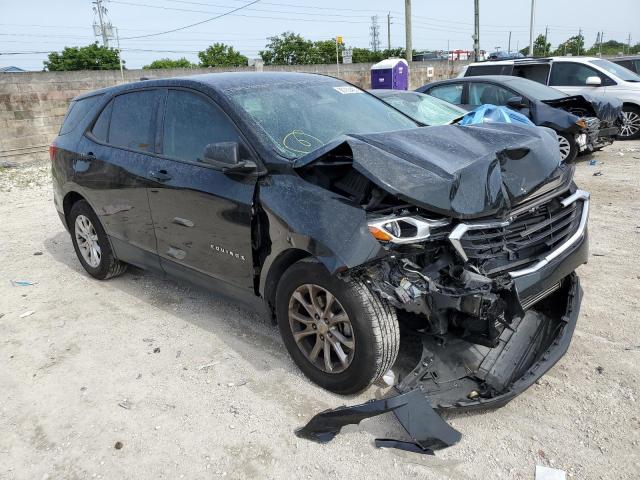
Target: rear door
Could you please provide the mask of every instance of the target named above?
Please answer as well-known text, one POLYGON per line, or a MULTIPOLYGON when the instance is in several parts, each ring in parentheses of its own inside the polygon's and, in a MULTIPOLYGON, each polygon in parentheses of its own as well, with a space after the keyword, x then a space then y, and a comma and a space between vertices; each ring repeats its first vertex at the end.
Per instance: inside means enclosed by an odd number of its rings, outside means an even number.
POLYGON ((516 92, 496 84, 484 82, 469 82, 466 103, 463 107, 466 108, 472 109, 485 104, 490 104, 498 106, 507 106, 507 101, 513 97, 519 96, 516 92))
POLYGON ((463 99, 464 82, 457 82, 455 83, 449 83, 435 86, 425 91, 425 93, 440 99, 462 107, 463 99))
POLYGON ((107 103, 79 144, 83 158, 75 163, 75 179, 99 217, 107 233, 112 239, 112 244, 121 260, 141 266, 160 269, 156 253, 156 240, 147 196, 148 174, 156 147, 155 143, 156 123, 161 90, 155 89, 145 89, 117 95, 107 103))
POLYGON ((166 90, 161 115, 163 119, 160 143, 161 156, 154 159, 150 167, 157 177, 149 188, 149 199, 157 240, 157 248, 162 267, 167 273, 197 281, 197 274, 203 274, 225 281, 243 289, 253 290, 251 235, 252 204, 256 183, 256 177, 225 174, 202 161, 205 145, 219 142, 239 142, 241 157, 256 161, 233 123, 217 105, 204 95, 192 90, 170 88, 166 90))

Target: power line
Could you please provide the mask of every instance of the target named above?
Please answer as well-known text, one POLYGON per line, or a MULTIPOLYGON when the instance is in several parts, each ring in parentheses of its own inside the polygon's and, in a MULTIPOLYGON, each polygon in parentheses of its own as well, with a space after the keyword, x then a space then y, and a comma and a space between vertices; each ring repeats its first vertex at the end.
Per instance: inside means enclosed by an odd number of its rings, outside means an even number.
POLYGON ((171 33, 189 28, 206 23, 231 14, 237 11, 241 10, 261 1, 259 0, 253 0, 253 1, 244 5, 226 12, 202 21, 170 30, 156 33, 122 38, 124 40, 126 39, 143 38, 162 35, 169 33, 171 33))

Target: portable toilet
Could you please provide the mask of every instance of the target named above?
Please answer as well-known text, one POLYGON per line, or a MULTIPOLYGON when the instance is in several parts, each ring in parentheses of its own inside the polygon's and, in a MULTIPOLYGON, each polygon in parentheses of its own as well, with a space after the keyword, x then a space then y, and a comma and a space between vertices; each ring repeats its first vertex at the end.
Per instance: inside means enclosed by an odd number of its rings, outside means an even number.
POLYGON ((371 68, 371 89, 387 89, 408 90, 409 67, 407 62, 403 59, 387 59, 375 64, 371 68))

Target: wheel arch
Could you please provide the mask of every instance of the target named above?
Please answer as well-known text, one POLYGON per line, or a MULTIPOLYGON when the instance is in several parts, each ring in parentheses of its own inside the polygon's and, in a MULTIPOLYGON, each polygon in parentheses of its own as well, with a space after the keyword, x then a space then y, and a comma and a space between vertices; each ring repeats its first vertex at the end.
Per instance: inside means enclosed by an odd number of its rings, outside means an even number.
POLYGON ((314 258, 312 254, 307 251, 297 248, 291 248, 281 252, 270 264, 267 269, 261 276, 260 292, 272 314, 275 310, 275 297, 278 284, 280 279, 286 270, 299 261, 305 258, 314 258))
POLYGON ((75 191, 70 191, 64 196, 63 203, 63 210, 65 221, 67 221, 70 212, 73 205, 79 201, 87 200, 79 193, 75 191))

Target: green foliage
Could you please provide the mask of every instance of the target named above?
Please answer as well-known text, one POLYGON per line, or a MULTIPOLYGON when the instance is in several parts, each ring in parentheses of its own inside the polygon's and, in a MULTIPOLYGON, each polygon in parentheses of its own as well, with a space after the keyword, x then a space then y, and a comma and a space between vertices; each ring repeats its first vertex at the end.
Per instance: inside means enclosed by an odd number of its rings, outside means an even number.
MULTIPOLYGON (((547 56, 551 54, 551 43, 545 41, 544 35, 540 34, 535 40, 533 46, 533 57, 542 57, 547 56)), ((520 50, 520 53, 526 56, 530 55, 529 54, 529 48, 528 46, 520 50)))
POLYGON ((564 42, 560 44, 557 48, 553 53, 554 56, 573 55, 585 55, 584 39, 584 35, 577 35, 571 37, 564 42))
POLYGON ((248 58, 237 51, 231 46, 220 43, 214 43, 205 50, 198 53, 201 67, 216 67, 239 66, 248 66, 248 58))
POLYGON ((101 46, 96 43, 83 47, 65 47, 61 53, 53 52, 48 55, 48 61, 44 61, 44 69, 51 71, 99 70, 115 70, 120 68, 118 50, 101 46))
MULTIPOLYGON (((266 65, 288 65, 311 64, 327 64, 336 62, 336 45, 334 40, 312 41, 292 32, 285 32, 280 35, 268 38, 269 42, 259 54, 266 65)), ((353 54, 352 59, 353 63, 375 63, 387 58, 396 57, 404 57, 404 48, 397 48, 375 52, 366 48, 357 48, 352 48, 353 54)), ((339 45, 339 60, 342 64, 342 55, 343 45, 339 45)))
POLYGON ((183 57, 179 59, 174 59, 164 58, 152 61, 149 65, 146 65, 141 68, 145 69, 162 69, 185 68, 194 68, 198 66, 194 64, 185 58, 183 57))
POLYGON ((619 53, 626 52, 627 44, 614 40, 610 40, 602 43, 601 47, 597 41, 587 52, 588 55, 596 56, 600 51, 603 56, 619 55, 619 53))

